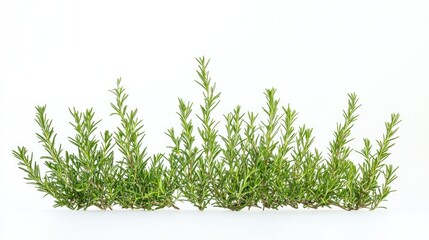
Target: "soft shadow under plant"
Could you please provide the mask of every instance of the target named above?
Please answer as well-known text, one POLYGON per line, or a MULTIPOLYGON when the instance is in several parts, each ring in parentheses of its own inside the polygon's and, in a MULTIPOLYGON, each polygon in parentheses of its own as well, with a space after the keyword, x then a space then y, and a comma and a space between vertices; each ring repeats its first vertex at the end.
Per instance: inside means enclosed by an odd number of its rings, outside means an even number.
POLYGON ((117 206, 124 208, 152 210, 175 206, 177 201, 188 201, 200 210, 212 206, 230 209, 235 211, 252 207, 277 209, 285 206, 311 208, 336 206, 346 210, 357 210, 362 208, 377 209, 392 191, 391 184, 396 178, 397 167, 385 162, 396 139, 400 119, 397 113, 392 114, 389 121, 385 123, 385 134, 374 146, 368 138, 363 140, 363 147, 358 153, 364 159, 359 162, 353 161, 350 156, 354 151, 349 145, 352 129, 358 117, 357 112, 360 106, 356 94, 348 94, 348 107, 343 112, 343 121, 338 123, 328 147, 326 156, 312 146, 314 139, 311 128, 304 125, 295 127, 298 112, 289 107, 281 106, 275 89, 265 89, 266 102, 261 113, 243 112, 240 105, 216 120, 214 113, 220 101, 220 95, 207 70, 209 61, 202 57, 197 59, 198 66, 196 83, 203 91, 203 100, 196 115, 197 122, 193 122, 193 103, 179 98, 177 112, 180 123, 180 129, 169 128, 166 132, 171 141, 168 153, 149 154, 145 145, 142 121, 137 116, 137 109, 131 109, 125 104, 128 97, 119 79, 115 88, 111 90, 115 98, 111 105, 113 114, 120 122, 118 127, 98 133, 97 126, 100 121, 95 119, 93 108, 81 112, 73 108, 69 109, 75 134, 68 139, 75 149, 64 150, 61 144, 57 143, 52 121, 46 116, 46 106, 36 106, 36 122, 41 129, 37 136, 46 154, 40 158, 48 171, 41 173, 40 166, 26 147, 19 147, 12 152, 19 161, 19 166, 26 174, 25 179, 39 190, 55 199, 55 207, 65 206, 71 209, 86 209, 92 206, 105 210, 117 206), (119 150, 120 156, 115 155, 115 149, 119 150))

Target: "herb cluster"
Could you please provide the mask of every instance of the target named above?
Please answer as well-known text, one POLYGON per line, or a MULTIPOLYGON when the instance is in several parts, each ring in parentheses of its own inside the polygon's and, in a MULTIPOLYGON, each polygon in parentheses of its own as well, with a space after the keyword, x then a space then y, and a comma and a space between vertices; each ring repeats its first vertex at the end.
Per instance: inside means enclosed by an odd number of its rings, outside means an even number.
POLYGON ((36 106, 36 121, 41 129, 37 136, 47 154, 41 157, 48 170, 42 175, 39 165, 25 147, 19 147, 12 153, 19 161, 19 168, 26 172, 25 179, 39 190, 55 199, 55 207, 65 206, 71 209, 86 209, 93 206, 103 209, 111 209, 116 205, 125 208, 152 210, 167 207, 177 208, 174 204, 178 201, 188 201, 202 211, 210 205, 236 211, 246 208, 256 207, 277 209, 284 206, 312 208, 336 206, 346 210, 357 210, 363 208, 376 209, 392 191, 391 184, 397 177, 395 173, 397 168, 385 162, 397 136, 399 114, 392 114, 390 120, 385 123, 385 134, 374 146, 368 139, 364 139, 364 147, 358 152, 364 159, 359 163, 352 162, 349 155, 354 151, 348 144, 351 140, 351 130, 358 116, 356 112, 359 107, 357 96, 353 93, 348 95, 348 107, 343 113, 343 121, 337 124, 333 140, 329 143, 327 159, 319 150, 312 147, 313 140, 312 129, 305 126, 295 127, 294 123, 298 113, 290 107, 280 107, 275 89, 266 89, 265 94, 266 102, 261 115, 251 112, 243 112, 239 105, 223 117, 225 134, 219 134, 220 121, 213 117, 213 112, 219 103, 220 95, 210 77, 207 69, 209 62, 203 57, 197 59, 199 80, 195 81, 203 90, 204 101, 198 108, 196 128, 192 119, 193 103, 179 99, 178 117, 181 124, 180 129, 169 128, 166 133, 171 140, 168 154, 149 155, 143 143, 144 135, 142 122, 137 116, 137 109, 129 109, 125 102, 128 96, 119 78, 116 88, 111 91, 116 99, 111 105, 114 114, 120 121, 120 125, 112 131, 104 131, 97 136, 97 125, 100 121, 94 119, 94 110, 90 109, 81 112, 73 108, 69 110, 73 120, 71 124, 77 134, 68 140, 77 148, 73 151, 64 149, 57 143, 52 121, 46 117, 46 106, 36 106), (121 156, 115 156, 114 149, 118 149, 121 156), (198 138, 203 144, 196 144, 198 138))

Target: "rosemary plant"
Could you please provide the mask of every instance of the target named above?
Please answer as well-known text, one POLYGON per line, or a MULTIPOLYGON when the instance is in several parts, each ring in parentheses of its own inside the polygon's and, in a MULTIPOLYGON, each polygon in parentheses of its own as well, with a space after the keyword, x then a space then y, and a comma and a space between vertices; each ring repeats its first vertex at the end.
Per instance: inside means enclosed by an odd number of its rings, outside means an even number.
POLYGON ((115 200, 115 194, 116 176, 115 178, 116 167, 113 162, 113 150, 112 135, 106 130, 101 136, 101 143, 93 136, 96 129, 97 122, 93 120, 94 113, 92 109, 86 110, 83 114, 74 109, 69 110, 74 119, 72 125, 77 133, 74 138, 70 137, 69 141, 77 147, 77 153, 63 152, 62 146, 56 144, 56 135, 52 126, 52 120, 49 120, 46 115, 46 106, 36 106, 36 121, 40 128, 41 133, 37 134, 39 141, 43 146, 47 155, 40 157, 45 160, 45 164, 49 170, 42 178, 39 165, 33 161, 33 154, 29 155, 28 150, 24 147, 20 147, 14 152, 14 156, 20 160, 19 164, 21 169, 27 173, 26 179, 31 183, 36 185, 37 189, 56 198, 54 207, 65 206, 71 209, 85 209, 91 206, 95 206, 101 209, 107 209, 111 207, 115 200))
POLYGON ((201 123, 202 127, 198 128, 198 132, 203 142, 202 146, 199 148, 194 144, 195 136, 193 132, 194 128, 192 121, 189 119, 192 111, 192 103, 186 103, 181 99, 179 99, 179 110, 178 114, 181 122, 182 130, 179 137, 174 136, 174 129, 170 129, 167 134, 172 140, 174 144, 170 162, 176 162, 179 167, 178 177, 180 184, 180 193, 195 206, 202 210, 208 206, 212 197, 211 190, 211 186, 214 177, 215 161, 221 150, 217 141, 218 131, 215 129, 218 123, 212 118, 211 114, 219 102, 220 93, 216 93, 215 84, 212 84, 207 67, 210 62, 203 57, 197 59, 199 69, 196 71, 200 79, 195 81, 203 90, 204 104, 200 106, 202 114, 197 116, 201 123))
POLYGON ((175 198, 173 194, 177 187, 174 175, 174 171, 167 170, 163 164, 164 155, 160 154, 156 154, 150 157, 147 156, 147 148, 142 146, 144 135, 142 122, 137 117, 137 109, 129 111, 125 101, 128 96, 125 92, 125 90, 120 84, 120 78, 117 82, 117 87, 110 91, 116 96, 116 102, 111 104, 114 111, 111 115, 117 115, 120 119, 121 123, 114 135, 115 142, 123 156, 118 166, 117 177, 118 183, 116 187, 117 191, 117 203, 124 208, 142 208, 148 210, 174 206, 175 198))
POLYGON ((257 203, 257 188, 260 184, 258 178, 256 165, 251 163, 252 159, 252 153, 245 151, 251 149, 254 139, 251 139, 255 131, 254 120, 254 115, 249 113, 250 123, 246 125, 245 133, 249 138, 242 137, 242 133, 244 122, 244 114, 242 114, 240 106, 237 106, 233 111, 224 116, 226 121, 226 136, 221 136, 224 146, 221 152, 221 160, 215 166, 216 179, 213 185, 213 190, 214 206, 228 208, 232 210, 240 210, 245 207, 255 206, 257 203))
POLYGON ((358 117, 357 112, 360 106, 356 94, 348 94, 348 107, 343 112, 343 122, 337 124, 333 140, 329 143, 327 158, 318 150, 311 146, 314 141, 312 129, 305 126, 294 127, 298 113, 289 106, 282 107, 274 89, 265 89, 266 104, 262 109, 262 121, 254 112, 243 112, 239 105, 224 115, 225 134, 218 132, 219 121, 213 118, 213 113, 220 102, 220 95, 210 77, 208 69, 209 60, 202 57, 197 59, 198 66, 196 83, 203 89, 203 101, 199 108, 197 127, 192 120, 193 103, 179 98, 179 109, 177 113, 181 124, 179 132, 170 127, 166 133, 172 142, 168 154, 158 153, 150 155, 143 143, 145 135, 142 122, 137 116, 137 109, 130 110, 125 102, 128 97, 119 78, 115 88, 111 90, 116 99, 111 106, 120 123, 117 128, 96 133, 99 120, 95 120, 93 108, 81 112, 73 108, 69 109, 72 119, 71 125, 77 134, 69 139, 75 150, 65 150, 57 143, 52 121, 46 116, 46 106, 36 106, 36 122, 41 129, 37 136, 46 153, 42 158, 47 170, 42 174, 39 164, 25 147, 19 147, 12 152, 18 160, 19 166, 26 174, 25 179, 39 190, 55 199, 55 207, 67 207, 71 209, 86 209, 92 206, 105 210, 117 205, 124 208, 151 210, 175 206, 176 201, 188 201, 202 211, 210 205, 236 211, 246 208, 256 207, 277 209, 286 206, 312 208, 336 206, 346 210, 357 210, 362 208, 377 209, 393 190, 390 185, 396 178, 397 167, 386 163, 395 140, 400 120, 399 114, 394 113, 385 125, 385 132, 381 140, 377 140, 374 147, 369 139, 363 139, 364 147, 357 153, 364 158, 361 162, 352 161, 351 156, 354 151, 349 145, 352 129, 358 117), (119 150, 120 156, 115 156, 115 149, 119 150))

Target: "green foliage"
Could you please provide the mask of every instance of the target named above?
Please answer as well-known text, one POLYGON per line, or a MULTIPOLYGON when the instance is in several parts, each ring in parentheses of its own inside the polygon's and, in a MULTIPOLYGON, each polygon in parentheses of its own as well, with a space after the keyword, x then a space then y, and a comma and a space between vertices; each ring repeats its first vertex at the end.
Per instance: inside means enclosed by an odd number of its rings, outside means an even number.
POLYGON ((197 84, 203 89, 203 102, 199 107, 200 113, 196 115, 198 127, 193 122, 193 103, 179 98, 179 109, 177 113, 181 124, 179 132, 173 128, 167 130, 166 134, 171 140, 168 153, 149 155, 143 143, 145 135, 142 122, 137 116, 137 109, 130 110, 125 103, 128 97, 119 78, 115 88, 111 90, 116 99, 111 105, 114 115, 119 118, 120 125, 112 131, 104 131, 97 137, 97 126, 100 121, 94 120, 94 111, 90 109, 80 112, 75 109, 69 109, 73 120, 70 124, 76 132, 75 137, 69 137, 70 143, 76 147, 75 151, 64 151, 61 145, 57 143, 52 121, 46 117, 46 106, 36 106, 36 121, 41 129, 37 136, 46 153, 42 158, 47 170, 42 174, 39 165, 25 147, 19 147, 12 152, 19 161, 19 166, 26 174, 25 179, 39 190, 55 199, 55 207, 65 206, 71 209, 86 209, 92 206, 105 210, 117 205, 124 208, 152 210, 167 207, 177 208, 174 204, 178 201, 188 201, 202 211, 210 205, 236 211, 246 208, 256 207, 277 209, 286 206, 312 208, 336 206, 346 210, 357 210, 362 208, 377 209, 392 191, 391 184, 396 178, 397 167, 385 163, 396 138, 400 121, 399 114, 394 113, 385 125, 385 133, 374 147, 369 139, 364 139, 364 148, 357 153, 364 158, 361 162, 353 162, 350 157, 354 151, 349 145, 351 139, 351 131, 358 117, 356 113, 360 106, 356 94, 348 94, 348 107, 343 113, 343 122, 338 124, 328 148, 327 159, 320 150, 313 148, 312 129, 305 126, 294 127, 298 113, 289 106, 282 107, 274 89, 265 89, 266 104, 262 109, 261 122, 258 115, 252 112, 243 112, 239 105, 223 116, 224 134, 219 133, 219 122, 213 115, 220 101, 220 95, 210 77, 207 68, 210 60, 198 57, 197 84), (115 149, 119 151, 121 157, 115 156, 115 149))
POLYGON ((114 111, 111 115, 116 115, 120 118, 121 124, 113 135, 117 146, 123 157, 121 161, 119 161, 116 176, 117 183, 116 190, 116 200, 119 205, 124 208, 140 208, 148 210, 174 206, 175 199, 174 192, 177 186, 174 177, 174 171, 166 169, 163 163, 164 156, 161 154, 156 154, 150 157, 147 156, 147 148, 142 146, 144 135, 142 121, 137 118, 137 109, 129 110, 125 102, 128 96, 118 80, 116 88, 110 91, 116 96, 116 102, 111 104, 114 111))

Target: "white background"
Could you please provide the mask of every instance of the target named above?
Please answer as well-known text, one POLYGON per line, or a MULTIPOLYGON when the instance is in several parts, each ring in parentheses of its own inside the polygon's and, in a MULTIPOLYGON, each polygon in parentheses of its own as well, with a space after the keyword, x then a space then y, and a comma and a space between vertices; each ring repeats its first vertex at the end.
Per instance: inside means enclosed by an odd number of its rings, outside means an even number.
MULTIPOLYGON (((429 112, 428 82, 429 78, 429 5, 427 1, 268 1, 159 1, 0 1, 0 239, 181 239, 249 239, 253 238, 278 239, 293 235, 303 238, 317 237, 338 239, 351 238, 394 238, 403 239, 412 235, 414 239, 428 239, 429 220, 427 207, 429 188, 428 160, 429 112), (341 120, 341 110, 346 107, 347 93, 356 92, 361 100, 360 118, 353 132, 355 149, 362 147, 362 138, 378 139, 383 133, 385 122, 393 111, 401 113, 400 136, 388 162, 399 166, 399 177, 394 186, 398 191, 388 196, 387 210, 348 212, 337 210, 295 210, 287 208, 279 211, 252 210, 235 213, 226 210, 210 209, 201 213, 185 204, 180 204, 182 211, 166 210, 151 212, 121 210, 110 212, 93 211, 81 212, 52 208, 53 200, 26 184, 11 151, 19 145, 25 145, 38 156, 43 154, 35 136, 34 106, 47 104, 49 117, 53 118, 59 140, 68 148, 67 135, 72 134, 67 107, 87 108, 94 107, 97 118, 104 118, 99 128, 112 128, 117 121, 110 115, 109 102, 113 99, 108 90, 114 87, 116 78, 121 77, 130 95, 129 106, 138 107, 147 135, 145 142, 152 153, 164 151, 169 142, 164 133, 167 128, 178 125, 176 114, 178 96, 200 103, 201 91, 194 82, 196 65, 194 58, 204 55, 211 59, 210 72, 222 95, 217 117, 239 104, 246 110, 259 111, 264 102, 263 89, 276 86, 283 105, 289 104, 299 111, 299 123, 314 127, 315 146, 325 152, 336 123, 341 120)), ((352 157, 359 163, 360 157, 356 154, 352 157)))

